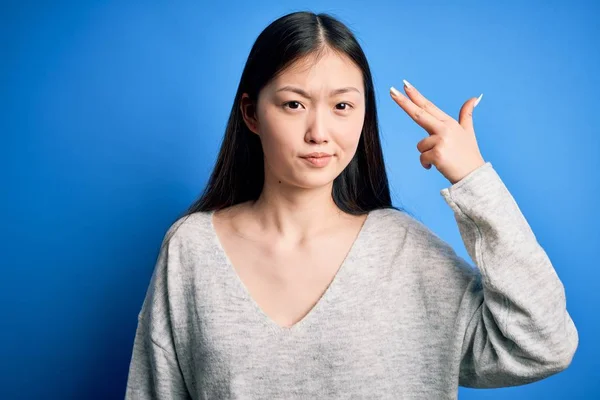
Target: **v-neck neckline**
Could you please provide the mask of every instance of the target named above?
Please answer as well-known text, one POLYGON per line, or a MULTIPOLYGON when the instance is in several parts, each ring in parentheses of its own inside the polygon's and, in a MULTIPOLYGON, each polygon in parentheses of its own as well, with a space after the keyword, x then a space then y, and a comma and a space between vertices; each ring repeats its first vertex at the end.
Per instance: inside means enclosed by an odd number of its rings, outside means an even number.
POLYGON ((319 316, 317 314, 327 311, 322 309, 325 303, 330 301, 335 294, 335 291, 339 290, 340 281, 352 271, 353 263, 353 258, 364 241, 375 210, 369 211, 343 260, 330 283, 312 308, 298 321, 291 326, 287 327, 280 325, 271 318, 259 305, 251 294, 246 285, 242 280, 226 252, 218 236, 214 225, 213 218, 214 210, 207 213, 208 224, 211 232, 213 243, 217 249, 217 254, 221 261, 226 267, 227 273, 235 282, 235 289, 238 290, 242 297, 249 305, 252 310, 271 332, 277 335, 290 335, 305 329, 319 316))

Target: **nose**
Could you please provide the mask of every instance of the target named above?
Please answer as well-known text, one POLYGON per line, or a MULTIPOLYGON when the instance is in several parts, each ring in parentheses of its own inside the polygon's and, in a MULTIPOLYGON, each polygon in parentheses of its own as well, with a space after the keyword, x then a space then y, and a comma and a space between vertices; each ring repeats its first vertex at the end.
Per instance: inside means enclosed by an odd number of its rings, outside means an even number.
POLYGON ((319 111, 315 111, 312 119, 310 120, 307 131, 305 135, 305 141, 309 143, 321 144, 328 142, 328 137, 326 119, 327 115, 323 115, 319 111))

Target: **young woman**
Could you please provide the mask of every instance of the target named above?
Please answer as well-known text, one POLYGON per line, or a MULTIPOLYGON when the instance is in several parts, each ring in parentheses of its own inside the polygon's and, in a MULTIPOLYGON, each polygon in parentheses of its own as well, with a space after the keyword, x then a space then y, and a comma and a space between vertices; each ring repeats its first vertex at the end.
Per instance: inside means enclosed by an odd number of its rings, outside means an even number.
POLYGON ((578 333, 567 311, 564 288, 551 263, 497 172, 479 153, 471 116, 478 99, 469 99, 462 108, 457 122, 405 82, 406 96, 392 88, 392 99, 430 135, 417 144, 423 168, 434 166, 451 184, 440 192, 453 211, 464 243, 477 268, 460 258, 448 244, 405 211, 392 207, 379 137, 373 81, 365 55, 349 29, 330 15, 298 12, 277 19, 261 33, 251 51, 240 82, 216 165, 204 194, 168 230, 139 316, 126 392, 126 399, 331 399, 343 398, 456 399, 459 385, 486 388, 518 385, 540 380, 567 368, 578 345, 578 333))

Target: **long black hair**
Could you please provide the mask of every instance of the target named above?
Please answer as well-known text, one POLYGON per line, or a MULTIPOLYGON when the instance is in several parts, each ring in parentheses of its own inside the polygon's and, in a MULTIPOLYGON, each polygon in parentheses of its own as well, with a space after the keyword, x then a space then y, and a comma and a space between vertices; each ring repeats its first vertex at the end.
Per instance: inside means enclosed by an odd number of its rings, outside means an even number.
POLYGON ((364 214, 376 209, 397 207, 392 206, 388 181, 380 141, 374 89, 371 72, 365 55, 354 35, 344 24, 329 14, 302 11, 288 14, 277 19, 264 29, 257 38, 248 56, 231 110, 225 133, 215 166, 203 193, 179 218, 198 212, 218 210, 240 203, 259 199, 264 183, 264 156, 259 136, 251 132, 244 121, 240 107, 240 102, 245 92, 256 105, 260 90, 276 76, 301 58, 313 56, 317 59, 328 49, 348 57, 361 69, 365 88, 366 114, 357 150, 349 164, 333 182, 332 196, 335 203, 342 211, 356 215, 364 214))

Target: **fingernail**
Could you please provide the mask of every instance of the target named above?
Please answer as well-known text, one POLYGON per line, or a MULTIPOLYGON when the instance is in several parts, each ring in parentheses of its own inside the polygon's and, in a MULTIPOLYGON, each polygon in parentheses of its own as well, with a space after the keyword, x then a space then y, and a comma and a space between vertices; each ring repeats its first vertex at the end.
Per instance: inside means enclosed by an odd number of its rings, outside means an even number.
POLYGON ((413 87, 407 80, 403 80, 404 83, 406 87, 410 89, 410 88, 414 88, 413 87))
POLYGON ((474 108, 478 105, 483 95, 483 92, 476 101, 474 105, 474 108))
POLYGON ((390 89, 391 93, 397 97, 401 97, 401 93, 394 87, 392 86, 390 89))

